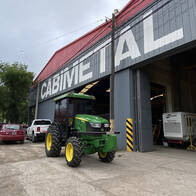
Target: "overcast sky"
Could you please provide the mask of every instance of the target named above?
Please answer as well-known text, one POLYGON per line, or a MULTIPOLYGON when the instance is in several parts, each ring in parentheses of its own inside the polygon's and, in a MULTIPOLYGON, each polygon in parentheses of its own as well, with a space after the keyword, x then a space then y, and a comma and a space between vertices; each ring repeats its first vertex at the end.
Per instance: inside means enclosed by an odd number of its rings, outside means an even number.
POLYGON ((27 64, 29 67, 28 69, 38 75, 54 53, 59 49, 71 42, 100 24, 104 22, 105 16, 110 17, 114 9, 118 9, 120 10, 131 0, 70 0, 72 1, 64 0, 16 0, 1 0, 0 7, 0 22, 1 26, 0 33, 0 61, 12 63, 16 61, 27 64))

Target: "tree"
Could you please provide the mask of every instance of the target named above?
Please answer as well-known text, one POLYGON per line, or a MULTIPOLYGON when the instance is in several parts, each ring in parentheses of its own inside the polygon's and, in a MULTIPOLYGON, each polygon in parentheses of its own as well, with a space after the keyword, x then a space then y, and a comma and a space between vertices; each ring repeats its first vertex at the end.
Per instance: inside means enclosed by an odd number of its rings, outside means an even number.
POLYGON ((24 65, 16 62, 10 65, 6 63, 0 63, 0 111, 2 118, 6 119, 8 121, 15 123, 27 122, 28 114, 28 103, 29 89, 32 83, 33 79, 34 76, 32 72, 28 72, 27 69, 27 65, 24 65))
POLYGON ((5 118, 6 109, 7 103, 7 90, 4 86, 0 86, 0 122, 2 122, 5 118))

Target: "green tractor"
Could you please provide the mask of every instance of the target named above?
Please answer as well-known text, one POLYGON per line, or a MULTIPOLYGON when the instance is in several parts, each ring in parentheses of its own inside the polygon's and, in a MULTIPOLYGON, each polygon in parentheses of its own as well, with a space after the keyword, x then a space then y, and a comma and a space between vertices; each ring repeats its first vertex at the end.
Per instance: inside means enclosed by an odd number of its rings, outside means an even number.
POLYGON ((93 115, 93 108, 95 97, 89 95, 77 93, 68 93, 60 96, 54 99, 55 103, 55 112, 54 121, 47 131, 45 139, 45 152, 48 157, 56 157, 60 155, 62 146, 65 146, 65 158, 68 166, 75 167, 80 166, 81 159, 84 154, 92 154, 98 152, 99 159, 103 162, 109 163, 113 160, 115 156, 115 152, 117 144, 117 132, 113 134, 110 133, 110 128, 108 120, 98 116, 93 115))

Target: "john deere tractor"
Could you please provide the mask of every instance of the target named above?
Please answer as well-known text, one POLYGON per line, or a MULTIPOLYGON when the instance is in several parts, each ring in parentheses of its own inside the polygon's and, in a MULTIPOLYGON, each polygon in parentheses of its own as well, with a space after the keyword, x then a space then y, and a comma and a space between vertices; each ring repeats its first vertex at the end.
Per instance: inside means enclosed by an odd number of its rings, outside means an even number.
POLYGON ((103 162, 109 163, 114 159, 117 142, 117 138, 116 134, 111 134, 108 120, 98 116, 94 115, 93 108, 95 97, 89 95, 74 93, 68 93, 58 97, 54 99, 55 103, 55 112, 54 121, 47 131, 45 139, 45 152, 48 157, 56 157, 60 155, 62 146, 65 146, 65 158, 68 166, 75 167, 80 166, 81 159, 84 154, 92 154, 98 152, 99 159, 103 162))

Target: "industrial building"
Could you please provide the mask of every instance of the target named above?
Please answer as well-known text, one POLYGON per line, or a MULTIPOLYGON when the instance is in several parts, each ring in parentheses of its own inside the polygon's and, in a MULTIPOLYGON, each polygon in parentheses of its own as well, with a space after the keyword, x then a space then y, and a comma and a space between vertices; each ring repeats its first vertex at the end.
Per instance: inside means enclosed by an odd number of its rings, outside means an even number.
MULTIPOLYGON (((115 50, 115 129, 121 133, 118 136, 118 149, 126 149, 126 118, 133 118, 134 135, 134 150, 142 152, 148 151, 152 151, 155 143, 159 143, 163 134, 161 128, 163 113, 174 112, 183 112, 196 113, 196 38, 196 0, 131 0, 116 16, 115 50)), ((32 88, 30 93, 29 110, 29 121, 33 120, 33 115, 36 103, 36 96, 39 95, 38 102, 38 118, 48 118, 53 120, 54 116, 54 109, 55 105, 53 99, 61 94, 72 91, 90 94, 95 96, 97 100, 95 107, 96 113, 109 119, 109 104, 110 84, 109 80, 111 69, 111 20, 106 22, 80 38, 59 50, 55 53, 37 77, 32 88)))

